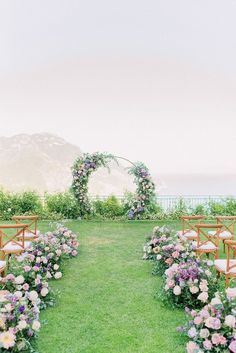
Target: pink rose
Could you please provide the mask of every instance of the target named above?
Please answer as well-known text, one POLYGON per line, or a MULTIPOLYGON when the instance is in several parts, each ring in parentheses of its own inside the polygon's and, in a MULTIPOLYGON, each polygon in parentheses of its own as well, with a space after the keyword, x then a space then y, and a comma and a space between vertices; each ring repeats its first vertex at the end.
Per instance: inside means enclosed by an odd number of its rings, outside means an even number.
POLYGON ((200 325, 202 322, 202 318, 200 316, 196 316, 198 317, 195 317, 194 322, 195 325, 200 325))
POLYGON ((221 328, 221 323, 219 319, 218 318, 210 317, 207 320, 206 318, 205 325, 206 327, 211 328, 217 330, 221 328))
POLYGON ((231 351, 231 352, 236 353, 236 340, 234 340, 230 343, 229 348, 231 351))
POLYGON ((24 283, 22 287, 24 289, 22 290, 28 291, 29 289, 29 284, 28 283, 24 283))
POLYGON ((211 350, 212 348, 212 344, 210 340, 205 340, 203 343, 204 348, 207 350, 211 350))
POLYGON ((215 333, 213 334, 211 339, 213 344, 215 345, 219 345, 221 340, 220 337, 221 336, 217 333, 215 333))
POLYGON ((186 349, 187 347, 187 353, 193 353, 197 352, 200 348, 199 347, 195 342, 192 341, 188 342, 186 349))
POLYGON ((174 258, 178 258, 179 257, 179 253, 180 252, 176 251, 172 253, 172 257, 174 258))

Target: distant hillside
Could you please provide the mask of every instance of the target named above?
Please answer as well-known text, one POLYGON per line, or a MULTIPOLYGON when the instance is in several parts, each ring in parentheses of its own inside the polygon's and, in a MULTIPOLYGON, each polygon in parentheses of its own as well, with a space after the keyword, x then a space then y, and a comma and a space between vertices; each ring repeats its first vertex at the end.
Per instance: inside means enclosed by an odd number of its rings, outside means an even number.
MULTIPOLYGON (((48 192, 63 191, 70 187, 71 183, 71 167, 75 159, 82 153, 80 148, 67 142, 63 139, 57 136, 45 133, 31 135, 25 134, 16 135, 12 137, 0 137, 0 186, 6 189, 14 191, 31 190, 36 190, 41 193, 48 192)), ((124 168, 113 164, 111 167, 111 175, 106 170, 102 169, 95 173, 90 182, 90 193, 95 194, 121 194, 126 190, 134 190, 132 179, 124 168)))

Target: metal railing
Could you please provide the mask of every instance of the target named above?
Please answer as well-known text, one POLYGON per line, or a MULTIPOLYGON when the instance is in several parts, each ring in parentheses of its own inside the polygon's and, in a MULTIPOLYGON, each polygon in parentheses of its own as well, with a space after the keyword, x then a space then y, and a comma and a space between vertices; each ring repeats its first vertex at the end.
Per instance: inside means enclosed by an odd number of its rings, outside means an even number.
MULTIPOLYGON (((170 211, 176 207, 181 201, 182 200, 187 207, 192 208, 196 207, 198 205, 206 205, 210 203, 208 202, 212 202, 223 203, 225 199, 229 198, 236 198, 235 196, 223 195, 185 195, 181 196, 175 195, 156 195, 156 200, 157 202, 161 207, 164 211, 170 211)), ((100 196, 90 195, 90 198, 93 200, 98 198, 102 200, 104 200, 109 196, 100 196)), ((124 195, 114 195, 120 200, 124 199, 124 195)))

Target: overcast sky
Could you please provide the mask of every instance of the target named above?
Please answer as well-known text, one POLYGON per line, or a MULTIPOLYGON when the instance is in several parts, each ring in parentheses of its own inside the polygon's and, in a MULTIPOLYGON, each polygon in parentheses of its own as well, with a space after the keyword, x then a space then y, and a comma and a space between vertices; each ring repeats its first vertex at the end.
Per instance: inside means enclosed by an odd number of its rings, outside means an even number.
POLYGON ((236 173, 235 153, 236 103, 236 48, 235 44, 236 26, 236 0, 121 0, 117 1, 105 0, 62 0, 0 0, 0 135, 7 136, 20 133, 50 132, 57 134, 69 141, 80 146, 83 151, 108 151, 134 160, 143 160, 156 173, 236 173))

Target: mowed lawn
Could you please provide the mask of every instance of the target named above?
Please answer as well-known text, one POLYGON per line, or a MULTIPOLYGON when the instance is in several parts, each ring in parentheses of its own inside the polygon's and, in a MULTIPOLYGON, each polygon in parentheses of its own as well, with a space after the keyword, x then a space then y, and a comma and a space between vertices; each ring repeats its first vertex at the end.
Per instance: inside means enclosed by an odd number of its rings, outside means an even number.
MULTIPOLYGON (((185 315, 182 311, 165 308, 158 299, 154 298, 155 294, 160 288, 160 278, 151 275, 151 263, 142 260, 142 252, 145 236, 150 233, 155 225, 164 223, 147 221, 135 222, 90 222, 73 221, 65 223, 68 227, 79 233, 79 239, 81 244, 79 257, 69 261, 65 264, 63 280, 51 283, 53 288, 60 291, 56 306, 41 312, 41 320, 46 323, 42 327, 37 344, 38 352, 43 353, 159 353, 185 353, 185 341, 176 331, 176 327, 184 323, 185 315)), ((44 232, 49 226, 45 223, 41 223, 41 228, 44 232)), ((168 224, 176 227, 176 223, 167 222, 168 224)))

